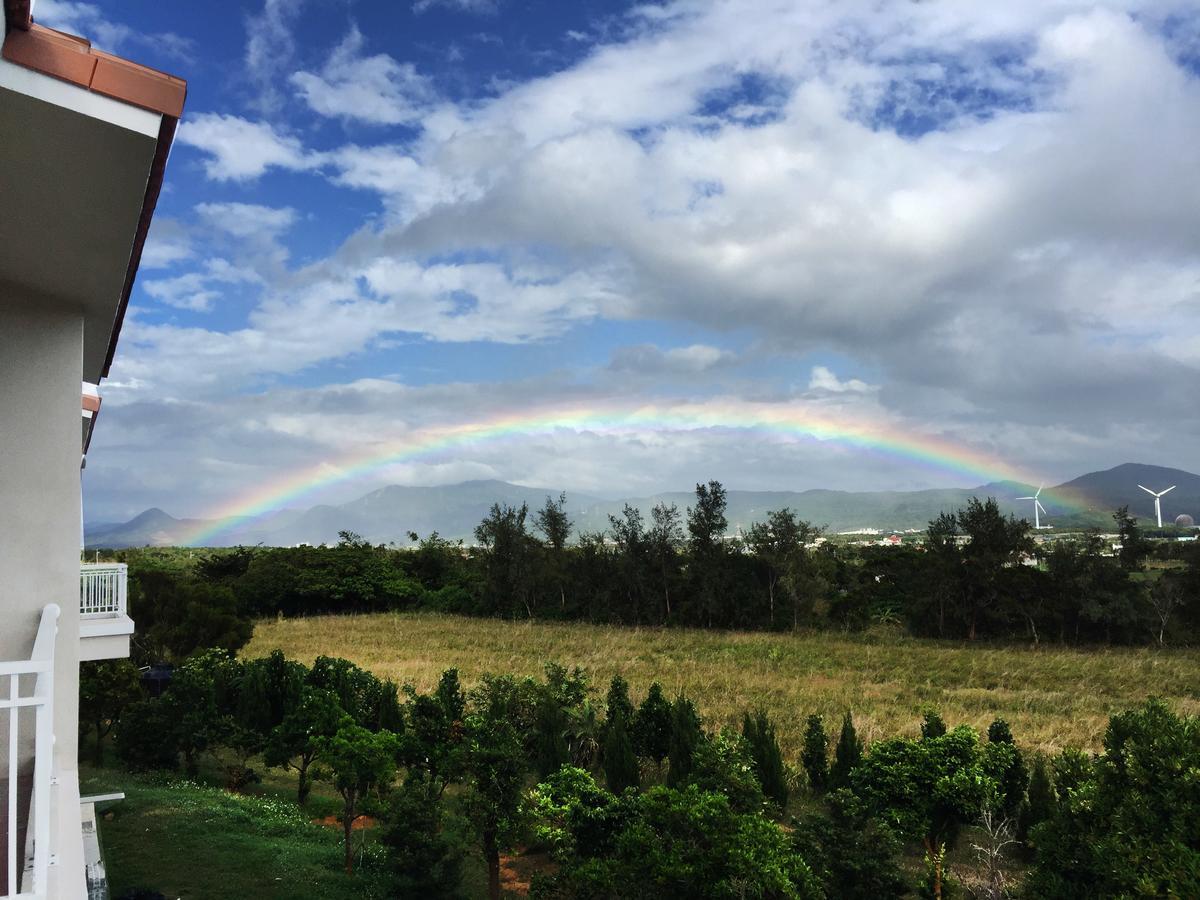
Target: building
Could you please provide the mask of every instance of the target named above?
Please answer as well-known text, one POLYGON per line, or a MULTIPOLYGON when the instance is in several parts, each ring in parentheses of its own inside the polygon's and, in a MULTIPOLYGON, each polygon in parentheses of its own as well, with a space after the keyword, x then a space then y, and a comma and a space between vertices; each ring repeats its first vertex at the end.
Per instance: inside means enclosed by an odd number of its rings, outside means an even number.
POLYGON ((110 367, 186 92, 184 81, 96 50, 86 40, 42 27, 34 22, 33 0, 3 0, 4 34, 0 57, 0 510, 0 743, 0 897, 78 900, 89 895, 85 866, 85 831, 94 856, 91 810, 81 804, 77 767, 79 661, 127 656, 133 624, 124 608, 124 572, 118 568, 80 570, 81 461, 102 405, 98 388, 110 367))

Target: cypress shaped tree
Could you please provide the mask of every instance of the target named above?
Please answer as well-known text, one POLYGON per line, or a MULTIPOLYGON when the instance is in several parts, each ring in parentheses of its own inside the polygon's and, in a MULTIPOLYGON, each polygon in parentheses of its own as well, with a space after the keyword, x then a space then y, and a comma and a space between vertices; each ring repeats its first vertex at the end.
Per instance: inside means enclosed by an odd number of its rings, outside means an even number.
POLYGON ((605 731, 607 731, 608 723, 613 721, 618 717, 623 718, 627 731, 634 716, 634 710, 629 695, 628 683, 619 674, 612 677, 606 696, 606 718, 605 731))
POLYGON ((693 703, 681 694, 672 706, 671 729, 668 753, 669 767, 666 779, 668 786, 676 787, 686 784, 692 772, 694 751, 704 738, 699 717, 693 703))
POLYGON ((632 721, 632 736, 635 752, 640 756, 651 759, 660 767, 669 752, 672 727, 672 705, 664 696, 661 686, 658 682, 654 682, 636 712, 632 721))
POLYGON ((625 716, 618 711, 614 718, 609 721, 604 746, 604 768, 608 789, 614 794, 621 794, 626 788, 639 786, 639 774, 638 763, 626 723, 625 716))
POLYGON ((567 722, 566 713, 553 697, 546 693, 538 700, 535 725, 535 766, 540 780, 544 780, 570 761, 570 756, 565 737, 567 722))
POLYGON ((1001 805, 1002 814, 1012 823, 1018 819, 1029 781, 1029 774, 1021 752, 1016 746, 1008 723, 1002 719, 997 719, 988 727, 988 743, 1009 745, 1013 756, 1000 777, 1001 805))
POLYGON ((851 712, 847 711, 844 716, 838 742, 836 746, 834 763, 831 770, 831 783, 834 788, 849 787, 851 772, 861 763, 863 755, 863 742, 857 735, 851 712))
POLYGON ((823 792, 828 784, 828 741, 821 716, 814 714, 807 718, 802 750, 801 761, 808 776, 810 786, 814 792, 823 792))
POLYGON ((946 734, 947 730, 947 726, 940 715, 936 710, 930 709, 924 713, 921 729, 921 735, 922 739, 931 739, 940 737, 946 734))
POLYGON ((1057 809, 1057 798, 1045 757, 1039 754, 1035 758, 1032 772, 1029 782, 1027 796, 1022 806, 1018 820, 1018 839, 1027 843, 1033 827, 1053 817, 1057 809))
POLYGON ((781 751, 776 738, 774 727, 764 710, 758 709, 752 718, 749 713, 744 714, 742 732, 749 748, 755 771, 764 795, 775 802, 782 809, 786 807, 789 792, 785 768, 781 751))

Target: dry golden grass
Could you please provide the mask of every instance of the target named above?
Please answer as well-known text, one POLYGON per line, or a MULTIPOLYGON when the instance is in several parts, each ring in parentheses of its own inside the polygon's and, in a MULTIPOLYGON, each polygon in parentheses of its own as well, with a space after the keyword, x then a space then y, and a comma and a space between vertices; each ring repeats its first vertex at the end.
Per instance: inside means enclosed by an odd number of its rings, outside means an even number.
POLYGON ((823 713, 834 738, 843 710, 852 708, 861 735, 868 740, 917 732, 922 709, 934 705, 950 725, 965 723, 982 730, 997 716, 1008 719, 1019 744, 1051 752, 1069 746, 1098 749, 1109 715, 1156 695, 1167 699, 1179 712, 1200 713, 1200 650, 1004 648, 919 640, 893 633, 846 636, 824 633, 782 634, 649 629, 477 619, 427 613, 319 617, 259 622, 244 655, 261 656, 277 648, 307 664, 320 654, 345 657, 381 676, 428 691, 445 668, 456 667, 468 686, 486 672, 540 675, 547 660, 584 668, 601 696, 612 674, 621 673, 629 682, 636 703, 652 681, 659 680, 670 696, 681 690, 696 700, 709 728, 738 722, 743 710, 762 705, 774 719, 785 754, 795 760, 806 715, 823 713))

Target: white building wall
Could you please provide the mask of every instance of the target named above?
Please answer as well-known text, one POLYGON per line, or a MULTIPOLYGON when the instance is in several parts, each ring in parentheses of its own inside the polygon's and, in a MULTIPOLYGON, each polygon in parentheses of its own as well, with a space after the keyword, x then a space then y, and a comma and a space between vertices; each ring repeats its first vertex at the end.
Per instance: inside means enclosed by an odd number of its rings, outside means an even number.
POLYGON ((42 607, 51 602, 61 605, 55 663, 55 768, 61 782, 52 792, 52 839, 59 864, 51 868, 51 898, 86 897, 78 803, 77 752, 79 632, 80 412, 83 319, 81 313, 61 310, 0 284, 0 659, 28 659, 42 607))

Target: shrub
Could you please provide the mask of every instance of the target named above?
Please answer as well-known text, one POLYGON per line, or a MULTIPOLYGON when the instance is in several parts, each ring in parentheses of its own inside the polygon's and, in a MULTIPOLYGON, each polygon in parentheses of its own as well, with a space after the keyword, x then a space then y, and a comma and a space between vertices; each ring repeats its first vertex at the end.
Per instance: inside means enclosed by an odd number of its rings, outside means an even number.
POLYGON ((666 700, 659 682, 653 682, 650 687, 646 696, 636 711, 633 721, 632 734, 635 751, 638 755, 652 760, 659 766, 669 753, 672 727, 672 705, 666 700))
POLYGON ((448 838, 443 828, 439 789, 421 773, 417 773, 392 794, 384 815, 380 841, 388 850, 388 857, 395 881, 395 894, 402 897, 443 898, 458 896, 463 850, 448 838))
POLYGON ((699 716, 692 701, 681 695, 676 700, 672 707, 671 726, 668 755, 669 765, 667 780, 668 785, 675 786, 685 784, 690 776, 692 768, 695 749, 704 739, 699 716))
POLYGON ((808 776, 809 785, 814 792, 823 792, 828 782, 828 741, 821 716, 813 714, 807 717, 801 756, 801 762, 808 776))
POLYGON ((607 731, 604 741, 604 768, 608 789, 613 793, 618 795, 628 788, 636 788, 639 784, 638 762, 628 732, 624 713, 618 708, 607 723, 607 731))
POLYGON ((1056 811, 1057 801, 1045 757, 1039 754, 1035 759, 1032 774, 1030 778, 1026 799, 1022 805, 1018 819, 1018 839, 1027 844, 1033 827, 1053 817, 1056 811))
POLYGON ((844 716, 838 741, 835 750, 834 763, 830 772, 830 780, 833 787, 838 788, 849 787, 850 777, 855 768, 861 763, 863 755, 863 744, 856 731, 851 714, 848 710, 844 716))
POLYGON ((798 852, 810 865, 823 886, 827 897, 843 900, 898 900, 908 894, 909 885, 899 866, 901 843, 893 831, 870 815, 864 806, 848 790, 838 789, 827 797, 827 812, 809 815, 796 822, 793 838, 798 852))
POLYGON ((707 792, 718 793, 726 797, 734 811, 741 813, 757 812, 762 810, 765 799, 755 771, 748 745, 740 735, 730 730, 723 730, 698 744, 694 753, 688 782, 707 792))
POLYGON ((116 731, 115 740, 118 755, 125 767, 131 771, 174 770, 178 767, 178 750, 173 736, 174 721, 165 703, 159 699, 150 699, 136 702, 125 708, 116 731))
POLYGON ((1056 768, 1058 790, 1057 809, 1052 817, 1031 830, 1037 861, 1026 883, 1031 897, 1200 897, 1200 785, 1195 774, 1200 770, 1200 718, 1174 715, 1162 701, 1151 701, 1141 708, 1112 716, 1105 736, 1105 751, 1090 768, 1077 754, 1064 754, 1056 768))
POLYGON ((947 727, 943 719, 937 711, 930 709, 923 714, 923 719, 920 730, 922 739, 931 739, 941 737, 947 733, 947 727))
POLYGON ((758 709, 753 716, 748 713, 743 716, 742 735, 750 755, 758 781, 764 794, 782 809, 786 807, 789 792, 786 771, 774 728, 765 711, 758 709))
POLYGON ((1001 745, 1011 748, 1010 759, 999 774, 999 810, 1003 817, 1011 823, 1016 823, 1022 806, 1029 781, 1029 774, 1021 752, 1016 746, 1008 723, 1002 719, 997 719, 990 724, 988 731, 988 740, 990 744, 1001 745))

